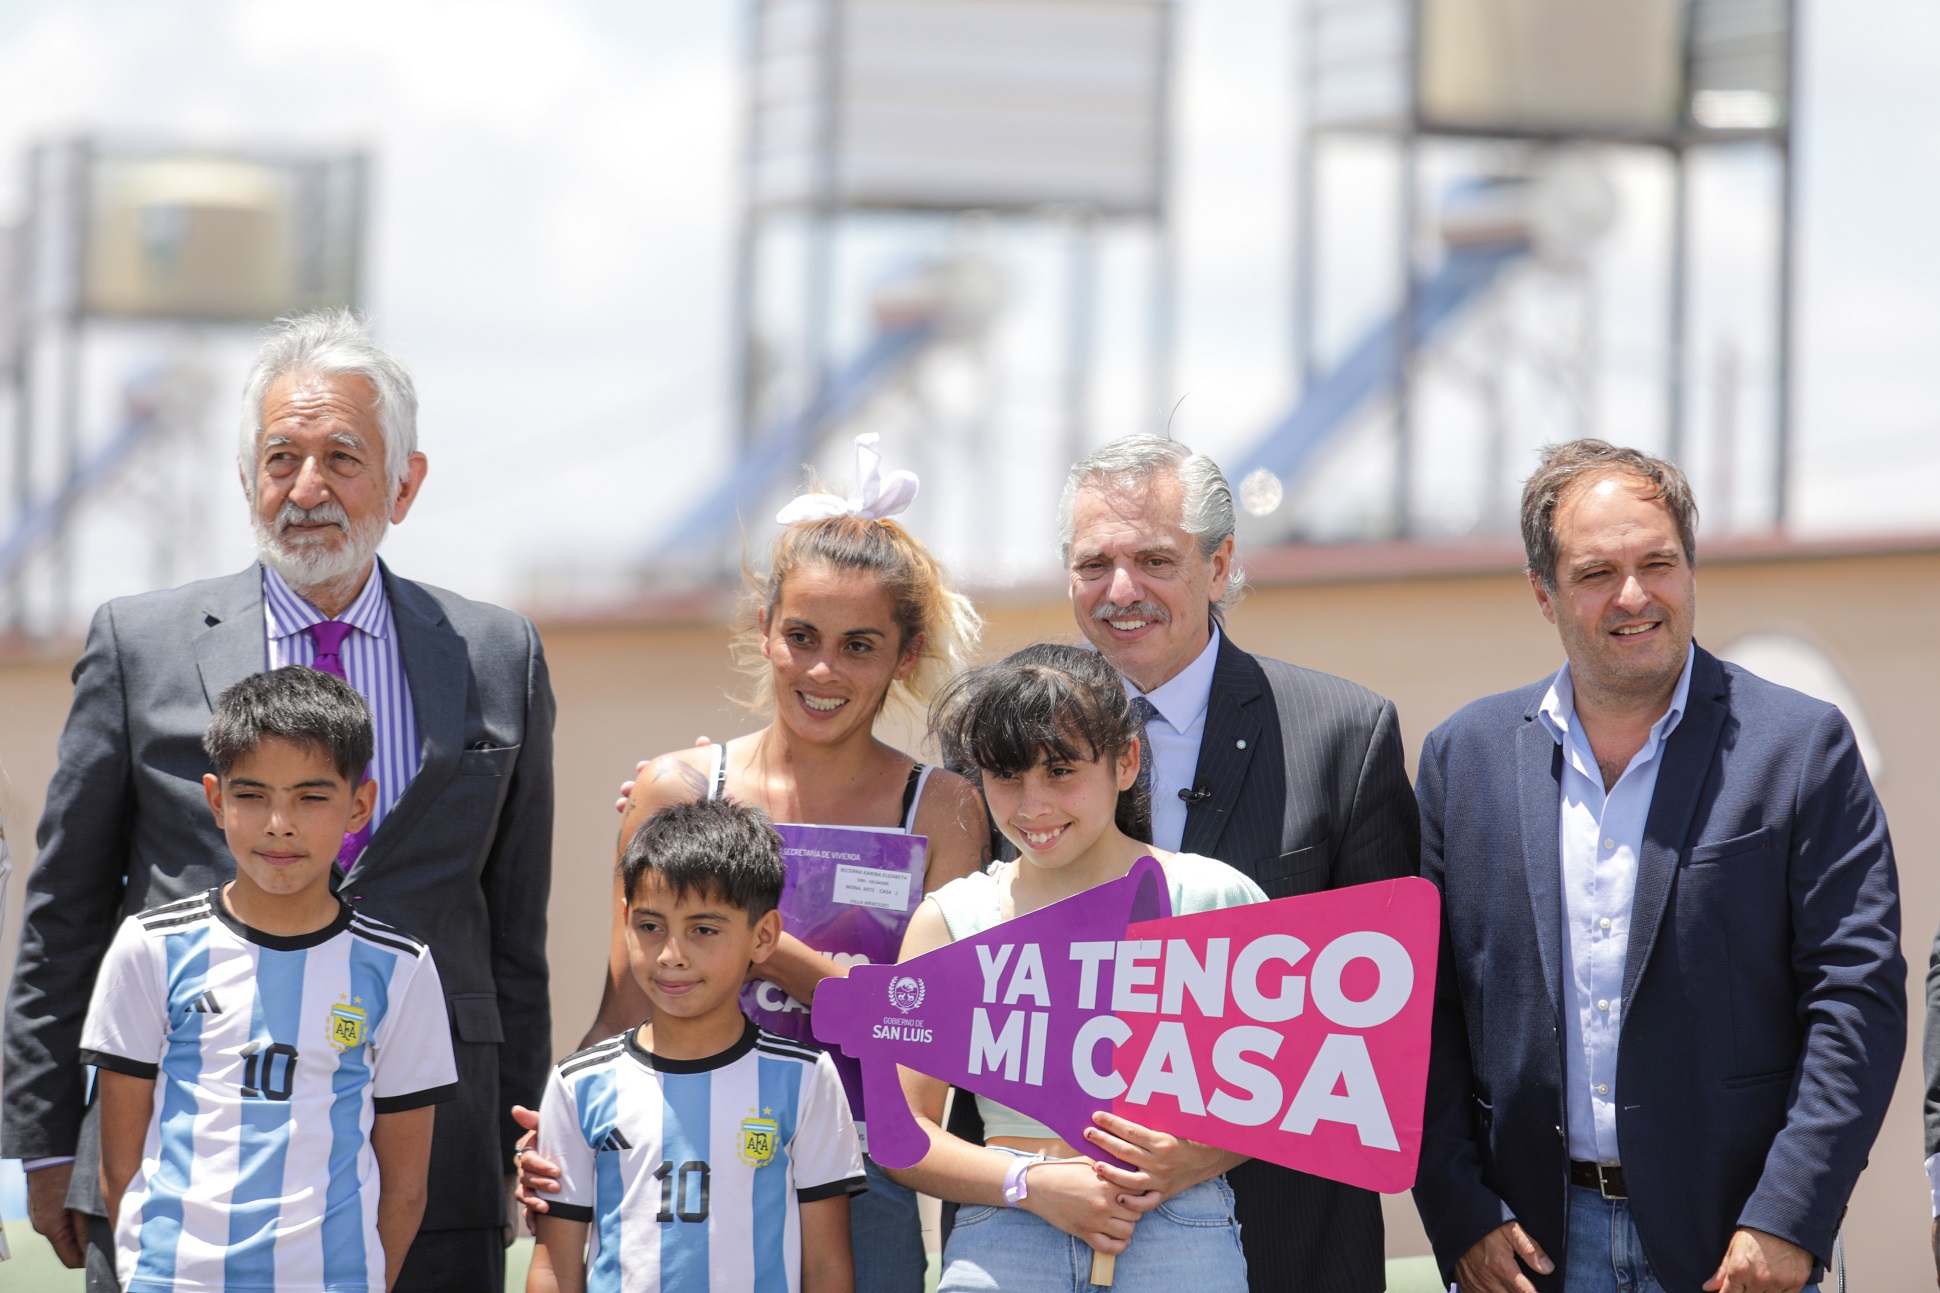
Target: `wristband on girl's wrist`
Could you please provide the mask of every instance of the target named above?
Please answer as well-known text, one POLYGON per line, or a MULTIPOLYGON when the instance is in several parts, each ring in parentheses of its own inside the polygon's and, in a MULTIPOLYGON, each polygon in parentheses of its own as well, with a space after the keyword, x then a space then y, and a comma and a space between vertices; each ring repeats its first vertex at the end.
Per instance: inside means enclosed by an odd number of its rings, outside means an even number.
POLYGON ((1027 1171, 1045 1160, 1042 1156, 1016 1158, 1006 1171, 1003 1187, 1005 1206, 1013 1208, 1019 1207, 1028 1196, 1027 1171))

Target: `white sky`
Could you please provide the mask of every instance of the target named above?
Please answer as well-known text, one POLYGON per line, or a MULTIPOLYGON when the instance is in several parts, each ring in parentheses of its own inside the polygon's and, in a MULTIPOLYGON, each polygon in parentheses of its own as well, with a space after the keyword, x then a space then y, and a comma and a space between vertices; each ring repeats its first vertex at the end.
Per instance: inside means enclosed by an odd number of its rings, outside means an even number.
MULTIPOLYGON (((532 567, 605 566, 636 552, 726 462, 729 302, 737 199, 742 5, 719 0, 646 5, 535 0, 351 0, 326 6, 255 0, 12 0, 0 10, 0 219, 18 209, 13 157, 31 140, 70 131, 215 143, 368 146, 377 156, 367 307, 420 381, 423 444, 434 466, 422 503, 385 549, 402 571, 479 596, 520 602, 532 567)), ((1802 99, 1797 511, 1801 529, 1940 529, 1940 255, 1932 232, 1940 206, 1940 82, 1931 73, 1940 15, 1920 0, 1808 2, 1802 99)), ((1181 272, 1176 435, 1222 457, 1244 450, 1287 401, 1287 283, 1294 27, 1289 0, 1187 0, 1181 5, 1177 201, 1181 272)), ((1648 281, 1656 272, 1648 166, 1615 167, 1632 219, 1615 234, 1603 288, 1618 319, 1603 336, 1601 433, 1652 445, 1659 433, 1648 281)), ((1700 199, 1715 302, 1693 324, 1701 366, 1725 335, 1756 351, 1758 281, 1746 249, 1762 237, 1756 167, 1725 173, 1700 199)), ((126 519, 90 511, 78 602, 240 566, 249 556, 240 503, 225 482, 209 491, 197 553, 170 566, 124 559, 126 519)), ((1010 525, 998 570, 1026 569, 1049 553, 1053 463, 1022 463, 1004 512, 1044 521, 1010 525)), ((210 442, 194 452, 195 470, 221 480, 245 343, 202 343, 216 393, 210 442)), ((1131 342, 1101 359, 1098 437, 1124 430, 1141 382, 1131 342)), ((107 397, 145 342, 122 338, 98 354, 90 436, 105 431, 107 397)), ((1001 500, 945 500, 935 487, 910 521, 962 528, 1001 500)), ((1756 453, 1745 450, 1736 517, 1757 513, 1756 453)), ((1349 326, 1375 307, 1373 289, 1335 304, 1349 326)), ((1013 295, 1024 310, 1056 297, 1027 281, 1013 295)), ((1350 207, 1379 193, 1365 178, 1341 190, 1350 207)), ((1047 412, 1025 410, 1013 434, 1033 434, 1047 412)), ((1457 526, 1465 511, 1429 500, 1426 510, 1457 526)), ((1016 390, 1046 376, 1020 370, 1016 390)))

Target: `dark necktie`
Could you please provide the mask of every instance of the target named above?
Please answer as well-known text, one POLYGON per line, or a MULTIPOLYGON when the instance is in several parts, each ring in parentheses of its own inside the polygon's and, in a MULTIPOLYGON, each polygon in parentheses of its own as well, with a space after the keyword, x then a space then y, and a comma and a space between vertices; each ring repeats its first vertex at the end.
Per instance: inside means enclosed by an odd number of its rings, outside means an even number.
MULTIPOLYGON (((342 656, 343 643, 355 626, 343 621, 325 620, 308 626, 307 631, 315 641, 316 653, 312 668, 333 675, 349 683, 342 656)), ((372 829, 368 820, 365 825, 345 835, 338 855, 337 866, 341 872, 347 872, 362 851, 372 829)), ((370 770, 366 768, 364 775, 368 778, 370 770)))
POLYGON ((1149 812, 1152 804, 1151 794, 1153 785, 1154 761, 1148 730, 1150 721, 1157 712, 1155 707, 1145 696, 1135 695, 1130 698, 1131 711, 1139 726, 1140 759, 1135 788, 1142 792, 1149 812))

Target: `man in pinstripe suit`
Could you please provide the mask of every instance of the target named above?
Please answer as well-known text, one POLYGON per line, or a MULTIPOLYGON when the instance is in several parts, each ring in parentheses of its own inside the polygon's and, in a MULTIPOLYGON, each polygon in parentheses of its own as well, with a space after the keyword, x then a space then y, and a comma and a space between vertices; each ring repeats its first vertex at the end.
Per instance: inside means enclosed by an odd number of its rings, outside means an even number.
MULTIPOLYGON (((1242 651, 1224 631, 1220 612, 1238 598, 1244 580, 1235 555, 1233 494, 1215 463, 1172 440, 1136 435, 1106 445, 1071 468, 1060 504, 1059 523, 1074 612, 1087 637, 1117 668, 1146 720, 1153 808, 1152 841, 1160 847, 1211 856, 1243 870, 1274 899, 1417 873, 1418 821, 1392 703, 1350 682, 1242 651)), ((1384 1235, 1378 1195, 1258 1161, 1231 1170, 1252 1289, 1332 1293, 1371 1293, 1384 1287, 1384 1235)), ((1208 1151, 1201 1180, 1215 1173, 1214 1151, 1208 1151)))
MULTIPOLYGON (((491 1289, 503 1284, 505 1180, 517 1131, 502 1110, 538 1099, 551 1050, 544 920, 550 870, 552 696, 536 632, 523 616, 397 577, 374 555, 389 525, 404 520, 426 476, 426 457, 416 451, 416 395, 408 372, 346 312, 319 312, 277 324, 247 383, 238 462, 262 560, 231 576, 111 602, 99 609, 74 672, 74 695, 43 817, 5 1025, 4 1153, 27 1160, 31 1219, 69 1266, 88 1265, 90 1290, 115 1289, 113 1250, 98 1183, 98 1118, 85 1112, 78 1036, 98 967, 121 918, 232 879, 235 865, 203 802, 201 737, 213 702, 229 685, 268 667, 298 663, 343 676, 371 705, 377 742, 369 772, 379 791, 373 830, 345 838, 333 880, 346 903, 422 938, 434 950, 450 1011, 461 1094, 436 1117, 426 1217, 396 1286, 400 1293, 491 1289)), ((295 1039, 296 1063, 330 1061, 321 1034, 295 1039)))

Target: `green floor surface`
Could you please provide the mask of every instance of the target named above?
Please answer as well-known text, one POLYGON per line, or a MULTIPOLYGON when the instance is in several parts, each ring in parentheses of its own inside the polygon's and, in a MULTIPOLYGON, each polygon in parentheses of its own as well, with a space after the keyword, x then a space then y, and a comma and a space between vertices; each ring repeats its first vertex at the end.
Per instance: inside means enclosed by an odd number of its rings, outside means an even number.
MULTIPOLYGON (((85 1283, 81 1272, 61 1267, 50 1246, 22 1219, 6 1222, 6 1234, 13 1251, 13 1260, 0 1264, 0 1290, 12 1293, 82 1293, 85 1283)), ((1388 1293, 1444 1293, 1431 1258, 1419 1257, 1390 1260, 1387 1264, 1388 1293)), ((531 1254, 531 1239, 522 1239, 507 1254, 507 1293, 522 1293, 531 1254)), ((934 1290, 936 1279, 936 1260, 932 1257, 925 1290, 934 1290)))

